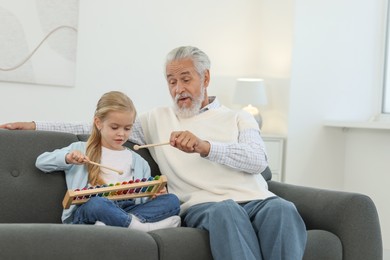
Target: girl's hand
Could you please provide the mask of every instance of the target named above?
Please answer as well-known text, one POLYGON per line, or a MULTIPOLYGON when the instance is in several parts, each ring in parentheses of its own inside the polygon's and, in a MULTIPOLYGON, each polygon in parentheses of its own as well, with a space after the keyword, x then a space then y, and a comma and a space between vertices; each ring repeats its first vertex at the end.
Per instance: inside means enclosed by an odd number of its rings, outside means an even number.
POLYGON ((158 196, 163 195, 168 193, 167 190, 167 189, 165 186, 164 188, 159 191, 159 192, 152 196, 152 199, 156 198, 158 196))
POLYGON ((89 160, 90 159, 81 152, 82 151, 75 150, 67 154, 66 155, 65 160, 67 164, 75 164, 79 165, 87 163, 89 160))

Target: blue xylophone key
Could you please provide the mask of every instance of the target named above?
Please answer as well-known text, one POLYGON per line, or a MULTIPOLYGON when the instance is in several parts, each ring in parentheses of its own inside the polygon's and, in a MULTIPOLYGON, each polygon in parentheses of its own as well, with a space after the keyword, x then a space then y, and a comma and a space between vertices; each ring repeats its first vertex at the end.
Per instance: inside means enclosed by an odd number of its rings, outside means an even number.
MULTIPOLYGON (((143 178, 142 181, 143 182, 147 182, 153 180, 152 176, 151 178, 150 176, 147 180, 147 178, 143 178)), ((147 185, 145 188, 144 186, 141 190, 141 192, 146 192, 147 191, 149 187, 147 185)))

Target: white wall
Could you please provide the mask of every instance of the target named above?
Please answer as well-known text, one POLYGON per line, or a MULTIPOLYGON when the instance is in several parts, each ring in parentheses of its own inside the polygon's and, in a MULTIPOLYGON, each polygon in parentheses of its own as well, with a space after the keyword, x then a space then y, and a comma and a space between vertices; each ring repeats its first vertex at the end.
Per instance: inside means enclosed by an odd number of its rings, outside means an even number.
POLYGON ((212 78, 209 90, 210 94, 217 94, 226 105, 232 106, 231 97, 237 77, 262 77, 266 80, 270 102, 269 109, 265 108, 264 117, 270 118, 263 128, 265 132, 286 132, 288 85, 288 75, 290 64, 292 4, 281 4, 285 1, 264 1, 250 0, 242 1, 228 0, 185 2, 174 0, 164 1, 85 0, 80 1, 77 70, 76 86, 72 88, 16 84, 0 82, 0 110, 5 111, 13 106, 11 113, 0 113, 0 122, 19 120, 52 120, 83 121, 91 119, 95 104, 102 93, 115 89, 124 91, 131 96, 137 107, 139 112, 158 106, 170 104, 170 100, 163 75, 163 64, 165 56, 172 48, 182 45, 196 45, 208 53, 212 62, 212 78), (280 53, 277 62, 268 54, 272 52, 280 53), (270 8, 276 12, 268 12, 270 8))
POLYGON ((375 202, 379 213, 381 223, 382 235, 385 251, 385 260, 390 260, 390 211, 389 200, 390 194, 389 190, 390 178, 389 173, 390 151, 390 130, 383 131, 379 130, 371 130, 351 129, 345 133, 346 147, 345 174, 344 178, 345 182, 344 186, 346 190, 359 192, 364 194, 368 194, 375 202))
POLYGON ((288 130, 288 141, 286 165, 287 182, 332 189, 340 189, 368 194, 375 202, 379 213, 386 257, 390 257, 390 209, 388 205, 390 176, 388 172, 388 162, 390 158, 390 130, 386 131, 351 129, 347 131, 323 126, 324 120, 367 120, 377 113, 378 101, 377 93, 381 86, 383 65, 383 52, 385 13, 387 1, 345 0, 346 1, 295 0, 293 53, 288 130))

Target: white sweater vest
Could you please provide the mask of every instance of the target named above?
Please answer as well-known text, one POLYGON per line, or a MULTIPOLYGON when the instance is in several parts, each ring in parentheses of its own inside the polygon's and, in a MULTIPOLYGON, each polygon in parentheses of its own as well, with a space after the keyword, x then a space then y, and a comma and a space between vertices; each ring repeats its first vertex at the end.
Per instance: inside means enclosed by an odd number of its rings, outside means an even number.
MULTIPOLYGON (((268 190, 267 184, 261 174, 250 174, 203 158, 198 154, 186 153, 168 145, 150 148, 151 155, 158 164, 162 173, 168 177, 168 186, 169 192, 176 194, 182 203, 181 209, 182 213, 191 206, 197 204, 207 202, 216 202, 231 199, 238 202, 267 198, 275 195, 268 190)), ((231 110, 222 106, 216 109, 209 110, 190 118, 178 118, 172 108, 158 108, 141 115, 140 119, 147 144, 168 142, 172 131, 182 131, 187 130, 195 134, 200 139, 224 143, 237 143, 239 131, 251 128, 258 128, 251 115, 245 112, 231 110)))

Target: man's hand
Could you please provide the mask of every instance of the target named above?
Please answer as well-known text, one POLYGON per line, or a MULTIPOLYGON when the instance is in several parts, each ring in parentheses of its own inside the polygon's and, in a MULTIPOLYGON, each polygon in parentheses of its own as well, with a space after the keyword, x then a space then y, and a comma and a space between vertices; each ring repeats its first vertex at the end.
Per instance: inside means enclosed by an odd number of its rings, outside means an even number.
POLYGON ((0 125, 0 128, 4 129, 13 130, 35 130, 36 128, 35 122, 13 122, 11 123, 7 123, 0 125))
POLYGON ((190 153, 198 153, 202 156, 206 156, 209 154, 210 148, 210 143, 207 141, 199 139, 199 138, 192 133, 188 131, 176 131, 171 133, 170 142, 171 145, 185 152, 190 153))

